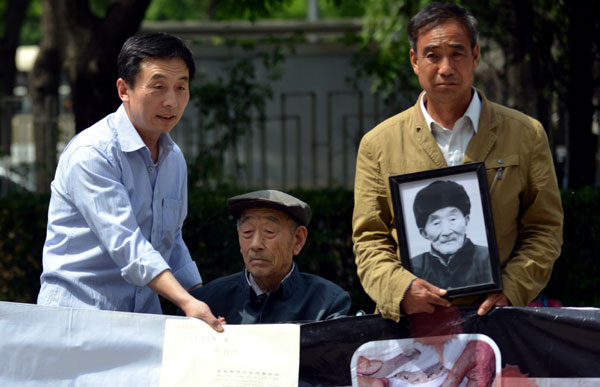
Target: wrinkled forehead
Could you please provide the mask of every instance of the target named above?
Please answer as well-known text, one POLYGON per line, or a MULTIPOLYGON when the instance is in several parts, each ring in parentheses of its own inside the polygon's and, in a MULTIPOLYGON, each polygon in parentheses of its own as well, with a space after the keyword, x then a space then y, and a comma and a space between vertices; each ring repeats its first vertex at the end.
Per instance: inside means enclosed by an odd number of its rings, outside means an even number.
POLYGON ((265 207, 258 207, 256 208, 252 208, 246 209, 241 213, 239 221, 240 225, 246 222, 253 220, 264 220, 275 223, 280 225, 289 223, 290 219, 289 215, 282 211, 273 208, 265 207))
POLYGON ((462 211, 458 208, 454 206, 447 206, 449 207, 444 207, 437 210, 431 213, 428 217, 428 221, 435 219, 443 218, 451 216, 459 216, 463 217, 465 216, 462 211))

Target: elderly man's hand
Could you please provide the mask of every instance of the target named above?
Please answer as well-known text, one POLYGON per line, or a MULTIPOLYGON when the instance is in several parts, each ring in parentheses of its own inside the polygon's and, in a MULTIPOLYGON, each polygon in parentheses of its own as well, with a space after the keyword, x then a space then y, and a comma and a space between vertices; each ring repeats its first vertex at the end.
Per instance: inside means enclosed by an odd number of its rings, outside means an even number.
POLYGON ((486 314, 495 306, 508 306, 511 304, 506 297, 501 291, 496 293, 492 293, 487 296, 478 309, 477 313, 480 317, 486 314))
POLYGON ((427 313, 433 313, 435 310, 435 306, 442 306, 447 307, 452 304, 447 299, 442 298, 448 292, 422 279, 416 278, 412 283, 408 289, 401 303, 401 308, 404 314, 427 313))

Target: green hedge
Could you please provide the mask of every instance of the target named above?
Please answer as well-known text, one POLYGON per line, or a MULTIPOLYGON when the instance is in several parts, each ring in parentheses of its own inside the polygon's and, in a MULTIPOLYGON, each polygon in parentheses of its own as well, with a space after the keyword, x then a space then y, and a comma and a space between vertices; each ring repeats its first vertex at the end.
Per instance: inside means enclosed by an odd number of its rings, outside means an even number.
MULTIPOLYGON (((353 192, 343 189, 322 189, 316 190, 300 189, 289 192, 310 204, 314 214, 309 229, 309 239, 297 261, 301 270, 318 274, 339 284, 350 292, 353 300, 352 312, 362 309, 369 312, 373 310, 373 304, 363 291, 356 275, 351 240, 351 217, 353 205, 353 192)), ((562 191, 565 214, 564 242, 562 254, 555 266, 549 286, 543 291, 548 297, 558 299, 566 306, 600 306, 600 287, 596 284, 600 276, 600 265, 596 262, 600 245, 600 189, 589 187, 575 192, 566 190, 562 191)), ((33 194, 13 194, 0 199, 0 291, 0 300, 20 302, 35 302, 39 286, 39 276, 41 272, 41 253, 44 240, 47 215, 48 196, 33 194)), ((205 282, 238 271, 242 268, 243 263, 238 244, 234 220, 227 215, 226 198, 242 192, 235 189, 219 189, 208 191, 190 191, 188 218, 184 226, 184 238, 193 256, 197 261, 205 282)), ((173 313, 167 304, 166 313, 173 313)))
POLYGON ((39 288, 39 279, 42 269, 42 249, 45 239, 49 195, 21 194, 15 194, 0 198, 0 300, 4 301, 27 302, 35 302, 39 288))

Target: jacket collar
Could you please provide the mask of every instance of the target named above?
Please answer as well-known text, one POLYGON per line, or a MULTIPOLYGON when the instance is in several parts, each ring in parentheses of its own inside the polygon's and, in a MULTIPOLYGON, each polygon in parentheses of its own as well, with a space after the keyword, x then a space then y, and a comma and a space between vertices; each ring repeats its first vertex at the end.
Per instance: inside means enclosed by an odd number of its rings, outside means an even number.
MULTIPOLYGON (((293 266, 291 271, 282 281, 277 288, 271 291, 269 295, 281 293, 282 298, 287 298, 292 296, 299 280, 300 276, 297 265, 293 261, 293 266)), ((252 277, 252 276, 244 267, 242 277, 243 287, 246 288, 252 298, 267 296, 258 286, 252 277)))
MULTIPOLYGON (((123 104, 121 104, 115 114, 115 126, 121 148, 125 152, 134 152, 140 149, 147 148, 141 137, 129 118, 123 104)), ((160 158, 162 159, 173 150, 174 143, 169 134, 163 133, 159 138, 160 158)))
MULTIPOLYGON (((481 100, 481 108, 478 131, 471 139, 465 153, 463 164, 475 162, 484 160, 493 147, 497 139, 496 135, 497 119, 493 112, 491 104, 482 91, 475 89, 481 100)), ((413 108, 413 131, 416 141, 424 152, 428 155, 438 168, 444 167, 448 166, 440 149, 430 130, 422 111, 420 105, 425 92, 422 92, 413 108)))
POLYGON ((415 140, 423 152, 428 155, 438 168, 447 167, 447 164, 443 155, 434 137, 430 130, 425 117, 420 107, 421 101, 425 94, 424 90, 419 96, 416 103, 413 108, 413 113, 414 121, 413 132, 415 136, 415 140))
POLYGON ((466 150, 463 163, 470 163, 480 161, 484 161, 492 149, 497 139, 497 135, 496 131, 497 127, 497 119, 493 111, 491 102, 487 99, 482 91, 476 89, 482 101, 482 103, 478 133, 473 136, 466 150))

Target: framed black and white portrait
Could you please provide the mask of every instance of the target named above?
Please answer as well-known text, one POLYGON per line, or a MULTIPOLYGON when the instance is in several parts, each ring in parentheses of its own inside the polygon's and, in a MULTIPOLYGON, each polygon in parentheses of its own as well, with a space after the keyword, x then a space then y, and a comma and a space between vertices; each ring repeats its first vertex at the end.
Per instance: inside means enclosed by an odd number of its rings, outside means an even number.
POLYGON ((484 163, 473 163, 408 174, 392 176, 389 179, 391 189, 402 264, 416 276, 448 291, 447 298, 499 291, 502 287, 500 268, 484 163))

